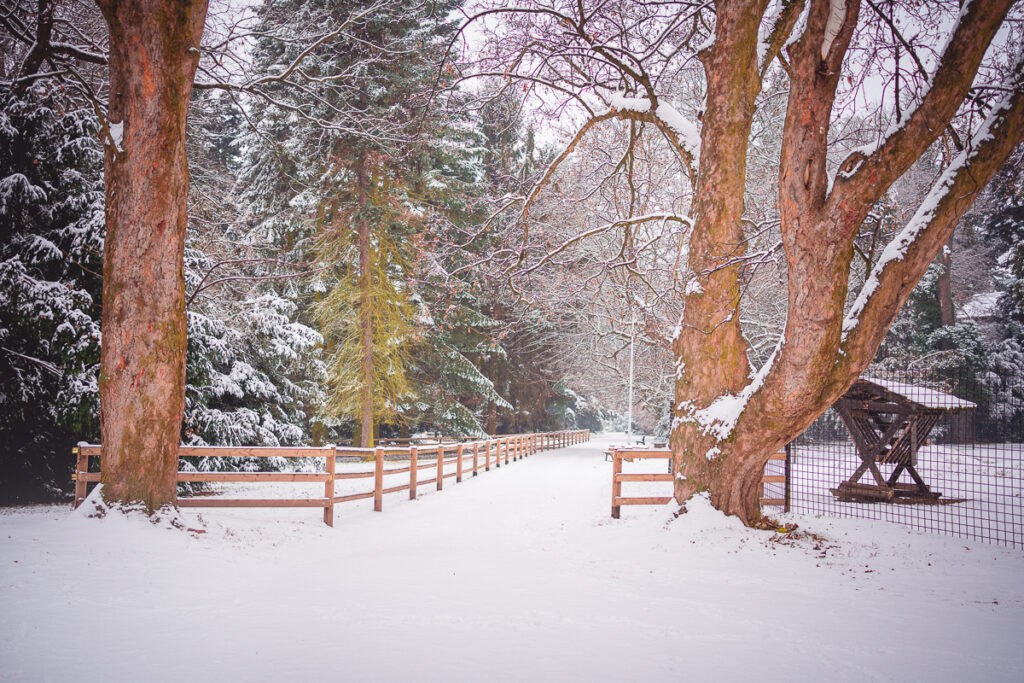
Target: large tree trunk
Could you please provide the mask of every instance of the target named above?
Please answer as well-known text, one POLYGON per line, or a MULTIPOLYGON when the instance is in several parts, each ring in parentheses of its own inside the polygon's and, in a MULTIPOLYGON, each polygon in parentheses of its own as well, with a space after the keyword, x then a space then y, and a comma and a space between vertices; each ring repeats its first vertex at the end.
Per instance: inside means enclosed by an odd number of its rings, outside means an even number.
POLYGON ((183 254, 187 215, 188 172, 185 151, 186 118, 207 6, 207 0, 97 0, 110 31, 110 84, 108 129, 105 133, 106 236, 104 259, 100 394, 104 497, 109 501, 144 503, 150 510, 175 500, 179 442, 184 405, 186 326, 184 302, 183 254))
POLYGON ((746 173, 746 150, 754 109, 754 99, 761 88, 755 49, 758 29, 765 2, 739 0, 719 4, 715 46, 702 57, 708 82, 707 103, 704 121, 700 172, 695 190, 693 238, 690 247, 690 270, 699 287, 687 287, 695 292, 686 299, 681 329, 673 344, 673 352, 681 362, 675 389, 678 415, 684 418, 672 432, 671 443, 679 476, 675 482, 675 496, 681 502, 697 491, 710 489, 716 505, 729 512, 737 512, 732 501, 719 499, 721 488, 714 483, 731 477, 724 467, 718 438, 705 430, 699 420, 689 420, 696 409, 708 407, 718 396, 739 391, 748 379, 747 345, 740 328, 739 308, 740 292, 739 267, 734 260, 743 255, 743 232, 741 224, 746 173))

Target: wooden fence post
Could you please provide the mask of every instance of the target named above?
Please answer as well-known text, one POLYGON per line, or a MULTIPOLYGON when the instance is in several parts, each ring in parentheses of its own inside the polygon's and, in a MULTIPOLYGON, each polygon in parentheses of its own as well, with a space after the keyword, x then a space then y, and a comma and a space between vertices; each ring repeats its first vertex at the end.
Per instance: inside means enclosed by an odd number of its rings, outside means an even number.
POLYGON ((457 467, 456 482, 459 483, 462 481, 463 469, 463 459, 464 447, 462 443, 460 442, 457 447, 457 467))
POLYGON ((415 500, 417 493, 418 454, 418 448, 415 446, 410 446, 410 492, 409 496, 410 500, 415 500))
POLYGON ((73 452, 76 456, 75 489, 73 508, 77 508, 84 500, 87 494, 87 485, 86 476, 88 472, 88 456, 84 454, 82 446, 80 442, 79 445, 73 448, 73 452))
POLYGON ((618 450, 613 453, 613 474, 612 497, 611 516, 616 519, 620 518, 620 506, 616 505, 617 500, 621 495, 621 483, 618 476, 622 471, 622 460, 618 450))
POLYGON ((505 466, 509 464, 510 451, 511 441, 511 437, 507 437, 504 439, 505 445, 504 462, 505 466))
POLYGON ((490 471, 490 459, 492 440, 488 439, 485 443, 485 471, 490 471))
POLYGON ((443 444, 439 443, 437 448, 436 475, 436 490, 441 491, 443 488, 443 464, 445 449, 443 444))
POLYGON ((474 477, 478 475, 478 460, 479 442, 474 442, 473 447, 473 471, 472 473, 474 477))
POLYGON ((326 504, 323 511, 324 523, 333 528, 334 514, 334 497, 336 466, 336 447, 332 444, 324 447, 324 454, 326 459, 325 466, 326 477, 324 484, 324 495, 326 500, 326 504))
POLYGON ((374 511, 382 511, 383 479, 384 448, 378 446, 375 450, 375 475, 374 498, 374 511))

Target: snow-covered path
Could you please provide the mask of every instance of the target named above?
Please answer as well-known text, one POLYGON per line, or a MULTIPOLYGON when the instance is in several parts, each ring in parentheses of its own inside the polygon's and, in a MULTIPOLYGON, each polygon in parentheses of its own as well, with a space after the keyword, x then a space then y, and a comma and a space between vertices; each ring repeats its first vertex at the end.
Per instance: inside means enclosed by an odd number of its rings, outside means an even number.
POLYGON ((1024 679, 1024 553, 912 532, 882 523, 794 518, 801 528, 825 537, 796 539, 744 529, 696 500, 689 513, 673 521, 674 507, 624 508, 621 521, 609 518, 610 471, 600 439, 571 448, 546 452, 411 501, 389 495, 383 513, 372 513, 369 501, 338 507, 335 529, 323 527, 315 510, 200 510, 208 532, 197 537, 132 518, 85 519, 59 507, 0 510, 0 680, 112 680, 289 681, 310 675, 348 681, 677 681, 705 677, 721 680, 1010 680, 1024 679))

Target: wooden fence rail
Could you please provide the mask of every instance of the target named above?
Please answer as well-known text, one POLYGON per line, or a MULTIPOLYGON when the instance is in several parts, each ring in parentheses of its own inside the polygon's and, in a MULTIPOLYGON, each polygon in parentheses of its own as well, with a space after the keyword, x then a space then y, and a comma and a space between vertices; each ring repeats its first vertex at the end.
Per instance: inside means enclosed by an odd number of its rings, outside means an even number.
MULTIPOLYGON (((613 464, 611 516, 616 519, 620 518, 621 505, 651 505, 666 504, 672 501, 674 496, 642 497, 622 497, 622 482, 674 482, 674 477, 670 463, 669 473, 622 473, 622 460, 647 459, 672 459, 672 453, 668 450, 623 448, 612 448, 613 464)), ((785 461, 784 475, 773 475, 765 474, 762 478, 762 485, 773 483, 785 483, 785 498, 772 498, 762 497, 760 501, 761 505, 783 506, 787 513, 789 509, 789 480, 790 472, 789 445, 785 451, 780 451, 771 455, 768 461, 785 461)))
MULTIPOLYGON (((324 523, 333 527, 334 506, 339 503, 373 498, 375 511, 383 510, 383 495, 409 490, 410 499, 417 498, 417 487, 434 483, 438 491, 443 490, 444 480, 454 478, 458 484, 467 472, 472 476, 497 468, 538 452, 590 441, 589 429, 512 435, 468 443, 457 441, 365 449, 328 445, 320 447, 204 447, 184 446, 179 449, 179 457, 271 458, 315 458, 324 460, 323 470, 316 472, 215 472, 178 471, 178 483, 243 482, 323 482, 323 495, 310 498, 252 498, 178 497, 175 504, 180 507, 322 507, 324 523), (373 489, 336 496, 335 482, 349 479, 373 479, 373 489), (373 470, 337 472, 337 458, 368 458, 373 457, 373 470), (408 484, 384 487, 385 477, 408 473, 408 484), (386 456, 408 459, 410 464, 397 467, 385 467, 386 456), (419 479, 421 470, 434 470, 432 479, 419 479), (421 455, 434 455, 429 462, 421 461, 421 455)), ((72 450, 76 457, 74 507, 78 507, 86 497, 89 483, 99 483, 102 477, 101 446, 82 443, 72 450), (90 458, 95 458, 98 466, 90 472, 90 458)))

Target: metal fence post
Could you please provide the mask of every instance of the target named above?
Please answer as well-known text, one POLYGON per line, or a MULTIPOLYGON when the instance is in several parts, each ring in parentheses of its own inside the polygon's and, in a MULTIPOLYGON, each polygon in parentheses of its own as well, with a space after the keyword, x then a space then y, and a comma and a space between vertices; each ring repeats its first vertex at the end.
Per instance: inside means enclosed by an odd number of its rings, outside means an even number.
POLYGON ((784 473, 785 477, 784 492, 784 512, 790 512, 791 494, 791 443, 787 443, 785 447, 785 458, 784 473))

